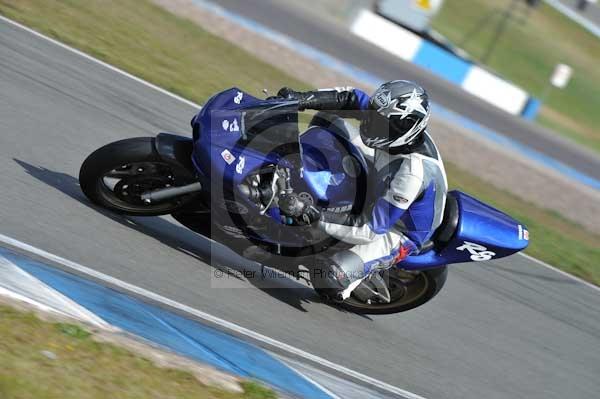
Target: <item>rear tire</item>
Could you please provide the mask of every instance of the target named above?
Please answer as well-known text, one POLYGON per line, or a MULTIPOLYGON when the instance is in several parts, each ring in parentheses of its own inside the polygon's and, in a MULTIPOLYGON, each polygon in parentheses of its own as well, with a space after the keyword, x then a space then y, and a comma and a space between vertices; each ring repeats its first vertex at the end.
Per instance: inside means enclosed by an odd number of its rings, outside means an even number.
POLYGON ((88 156, 81 166, 79 177, 80 186, 85 195, 94 203, 115 212, 135 216, 155 216, 169 214, 175 211, 185 204, 194 194, 178 197, 171 200, 154 204, 146 204, 140 199, 141 192, 173 185, 179 185, 177 179, 169 165, 162 159, 155 149, 153 137, 139 137, 114 142, 100 148, 88 156), (112 188, 106 183, 107 179, 113 181, 117 181, 112 188))
MULTIPOLYGON (((336 305, 340 307, 358 314, 390 314, 404 312, 420 306, 426 303, 435 297, 441 290, 445 284, 448 272, 446 265, 438 268, 424 270, 415 275, 414 279, 400 288, 404 289, 404 295, 393 297, 391 303, 365 303, 352 296, 344 301, 333 301, 336 305)), ((330 290, 320 288, 316 288, 317 293, 330 300, 330 290)))

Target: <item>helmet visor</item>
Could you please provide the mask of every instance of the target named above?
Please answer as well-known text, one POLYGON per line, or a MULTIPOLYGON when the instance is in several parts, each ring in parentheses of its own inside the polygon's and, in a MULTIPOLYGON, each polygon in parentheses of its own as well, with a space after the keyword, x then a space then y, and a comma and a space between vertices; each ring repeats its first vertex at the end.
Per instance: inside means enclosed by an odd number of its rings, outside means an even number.
POLYGON ((385 148, 396 142, 400 145, 406 144, 409 141, 419 132, 418 126, 423 122, 423 118, 416 115, 408 115, 403 118, 393 114, 389 119, 375 111, 368 111, 367 115, 361 127, 361 136, 365 145, 375 148, 385 148))
POLYGON ((362 141, 368 146, 374 148, 381 148, 387 146, 395 140, 394 136, 390 130, 390 121, 385 117, 379 114, 377 111, 369 110, 361 125, 361 129, 360 129, 362 141))

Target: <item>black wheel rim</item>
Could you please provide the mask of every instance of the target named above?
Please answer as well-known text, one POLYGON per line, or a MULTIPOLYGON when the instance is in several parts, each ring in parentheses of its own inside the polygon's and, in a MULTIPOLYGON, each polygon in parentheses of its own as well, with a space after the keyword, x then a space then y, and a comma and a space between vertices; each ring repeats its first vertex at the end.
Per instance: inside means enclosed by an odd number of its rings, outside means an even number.
POLYGON ((371 303, 364 302, 353 296, 343 302, 355 308, 360 308, 366 310, 384 310, 403 307, 409 307, 422 301, 426 300, 428 293, 431 288, 431 282, 423 272, 412 273, 403 271, 398 269, 392 269, 382 272, 386 274, 385 279, 389 281, 390 299, 389 303, 372 300, 371 303))
POLYGON ((162 188, 167 188, 174 185, 174 175, 169 165, 165 163, 157 162, 137 162, 120 165, 104 173, 97 181, 97 185, 100 192, 104 199, 116 208, 131 212, 159 212, 177 207, 183 199, 179 197, 171 201, 167 201, 158 203, 148 203, 143 201, 141 197, 143 193, 162 188))

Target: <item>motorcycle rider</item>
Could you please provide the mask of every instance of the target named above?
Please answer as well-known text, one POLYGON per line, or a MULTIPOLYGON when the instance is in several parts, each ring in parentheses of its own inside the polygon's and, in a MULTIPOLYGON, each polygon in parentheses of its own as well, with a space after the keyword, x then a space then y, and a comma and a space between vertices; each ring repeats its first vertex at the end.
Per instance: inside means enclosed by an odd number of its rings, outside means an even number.
MULTIPOLYGON (((344 299, 367 277, 377 275, 373 270, 389 268, 409 255, 420 251, 427 245, 433 234, 442 222, 447 190, 447 180, 442 160, 435 144, 426 130, 430 114, 430 105, 426 91, 415 83, 402 80, 394 80, 381 85, 372 96, 356 88, 340 88, 301 92, 285 87, 278 92, 278 96, 298 101, 299 110, 309 109, 338 114, 342 111, 357 111, 351 115, 360 120, 360 137, 365 146, 375 151, 372 155, 373 163, 369 185, 374 187, 376 194, 371 204, 367 204, 361 215, 326 211, 317 212, 313 209, 301 217, 315 223, 328 234, 342 241, 354 245, 349 249, 337 253, 328 260, 330 271, 324 277, 321 293, 333 298, 344 299)), ((344 127, 344 121, 334 117, 333 123, 344 127)))

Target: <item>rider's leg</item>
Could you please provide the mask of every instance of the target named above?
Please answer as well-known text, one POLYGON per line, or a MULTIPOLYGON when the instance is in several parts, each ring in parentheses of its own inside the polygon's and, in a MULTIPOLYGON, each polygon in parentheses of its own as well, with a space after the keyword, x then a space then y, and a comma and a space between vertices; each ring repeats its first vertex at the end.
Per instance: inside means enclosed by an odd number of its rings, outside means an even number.
POLYGON ((361 258, 364 265, 363 273, 367 273, 371 270, 378 268, 387 268, 391 266, 395 258, 402 243, 406 241, 406 239, 404 235, 392 232, 389 232, 381 238, 371 243, 362 245, 356 245, 348 250, 361 258))
MULTIPOLYGON (((356 245, 347 250, 340 251, 326 259, 321 259, 320 264, 315 271, 315 288, 330 297, 335 298, 354 282, 363 278, 371 271, 378 269, 386 269, 395 264, 405 244, 410 242, 404 235, 393 232, 389 232, 379 239, 367 244, 356 245)), ((355 292, 360 296, 370 295, 358 286, 355 292)))

